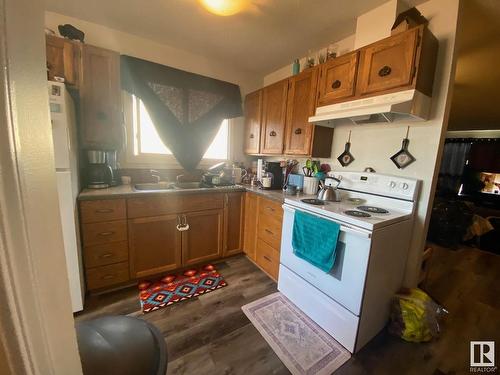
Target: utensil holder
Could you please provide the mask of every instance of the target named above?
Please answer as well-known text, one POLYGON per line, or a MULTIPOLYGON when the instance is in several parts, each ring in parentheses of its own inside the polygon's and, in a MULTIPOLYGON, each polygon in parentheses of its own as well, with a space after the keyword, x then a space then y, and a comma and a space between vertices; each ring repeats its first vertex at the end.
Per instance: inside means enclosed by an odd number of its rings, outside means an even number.
POLYGON ((315 177, 307 177, 305 176, 304 178, 303 193, 309 195, 313 195, 317 193, 319 184, 319 180, 315 177))

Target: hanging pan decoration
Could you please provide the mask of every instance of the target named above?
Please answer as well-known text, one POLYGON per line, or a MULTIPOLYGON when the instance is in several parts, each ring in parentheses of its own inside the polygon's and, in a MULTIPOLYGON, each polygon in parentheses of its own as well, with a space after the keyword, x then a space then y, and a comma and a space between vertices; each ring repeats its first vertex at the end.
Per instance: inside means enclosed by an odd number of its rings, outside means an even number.
POLYGON ((351 131, 349 131, 348 141, 346 142, 344 151, 337 159, 343 167, 345 167, 352 163, 355 160, 353 156, 350 152, 350 148, 351 144, 350 141, 351 135, 351 131))
POLYGON ((402 147, 400 151, 399 151, 390 158, 394 163, 397 167, 399 169, 403 169, 405 168, 416 160, 411 154, 408 150, 409 142, 408 136, 409 132, 409 125, 407 128, 406 136, 403 140, 402 143, 402 147))

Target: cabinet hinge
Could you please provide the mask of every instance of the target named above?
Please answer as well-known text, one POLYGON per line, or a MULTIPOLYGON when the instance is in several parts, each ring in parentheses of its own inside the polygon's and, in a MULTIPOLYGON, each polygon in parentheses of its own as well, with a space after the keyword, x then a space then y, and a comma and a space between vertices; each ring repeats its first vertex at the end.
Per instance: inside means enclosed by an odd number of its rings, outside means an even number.
POLYGON ((416 64, 413 68, 412 76, 412 80, 416 75, 417 71, 417 67, 416 64))
POLYGON ((421 39, 422 39, 421 35, 418 35, 417 37, 416 46, 419 47, 421 43, 421 39))

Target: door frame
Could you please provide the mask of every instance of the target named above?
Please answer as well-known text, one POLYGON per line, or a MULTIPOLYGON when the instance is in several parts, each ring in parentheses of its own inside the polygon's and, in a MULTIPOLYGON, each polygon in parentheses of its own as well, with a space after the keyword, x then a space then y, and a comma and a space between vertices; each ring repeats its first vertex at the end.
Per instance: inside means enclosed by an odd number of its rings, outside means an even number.
POLYGON ((1 373, 10 374, 81 374, 82 370, 77 345, 69 291, 59 211, 49 115, 47 82, 45 63, 44 10, 43 3, 26 0, 0 0, 0 62, 3 69, 0 75, 1 90, 0 95, 0 217, 0 342, 1 373))

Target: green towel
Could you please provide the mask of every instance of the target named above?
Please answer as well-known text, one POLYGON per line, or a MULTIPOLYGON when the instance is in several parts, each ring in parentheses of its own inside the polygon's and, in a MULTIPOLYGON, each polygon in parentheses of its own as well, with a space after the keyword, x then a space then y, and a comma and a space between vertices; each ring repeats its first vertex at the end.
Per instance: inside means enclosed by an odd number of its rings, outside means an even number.
POLYGON ((333 221, 324 219, 317 216, 305 213, 301 211, 295 211, 292 241, 293 250, 295 255, 305 260, 325 272, 329 272, 332 268, 334 264, 336 256, 336 250, 337 242, 340 230, 340 225, 333 221))

